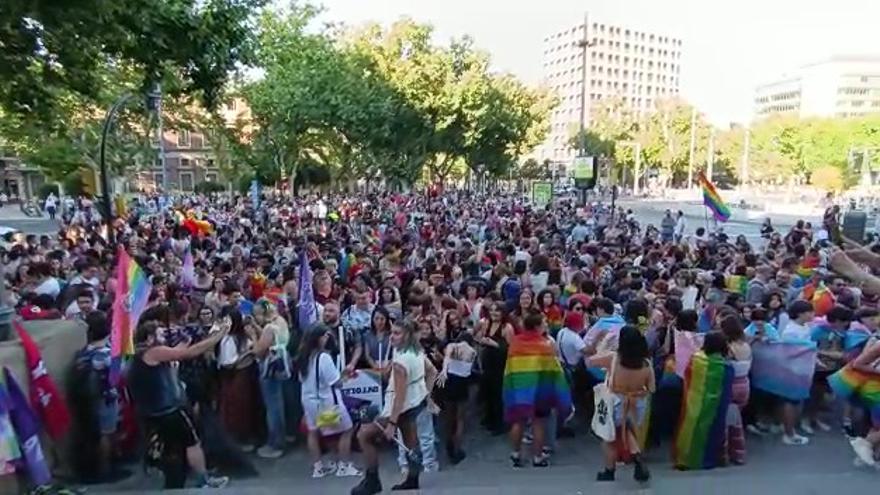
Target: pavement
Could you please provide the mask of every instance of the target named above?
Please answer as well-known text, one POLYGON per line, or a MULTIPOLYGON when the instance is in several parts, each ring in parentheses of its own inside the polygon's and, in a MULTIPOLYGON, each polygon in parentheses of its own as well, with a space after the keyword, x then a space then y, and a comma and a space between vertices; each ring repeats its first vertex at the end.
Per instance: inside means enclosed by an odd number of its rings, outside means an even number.
MULTIPOLYGON (((599 441, 585 435, 560 441, 550 467, 513 469, 508 460, 509 449, 504 437, 492 437, 472 429, 465 433, 468 458, 457 466, 443 466, 440 472, 424 475, 420 493, 443 495, 485 495, 618 494, 627 493, 650 494, 781 494, 828 494, 844 490, 848 493, 875 493, 880 480, 880 470, 854 466, 852 450, 840 432, 815 435, 811 444, 803 447, 784 446, 778 438, 747 437, 748 460, 746 465, 703 471, 680 472, 671 468, 668 444, 648 451, 647 460, 653 479, 647 484, 639 484, 632 479, 632 467, 619 467, 615 483, 596 483, 594 478, 602 463, 599 441)), ((245 495, 304 493, 345 495, 359 479, 329 477, 317 480, 310 479, 311 466, 303 447, 298 447, 281 459, 273 461, 255 460, 260 476, 252 479, 232 480, 225 491, 245 495)), ((160 478, 147 478, 140 474, 116 485, 90 487, 90 492, 104 494, 156 493, 160 485, 160 478)), ((387 452, 382 461, 381 478, 388 494, 392 485, 400 480, 391 455, 387 452)), ((204 493, 193 489, 181 492, 204 493)))
POLYGON ((35 234, 39 235, 46 234, 51 234, 57 232, 59 223, 50 219, 44 214, 43 218, 35 217, 29 217, 25 215, 17 204, 0 206, 0 226, 17 229, 27 234, 35 234))

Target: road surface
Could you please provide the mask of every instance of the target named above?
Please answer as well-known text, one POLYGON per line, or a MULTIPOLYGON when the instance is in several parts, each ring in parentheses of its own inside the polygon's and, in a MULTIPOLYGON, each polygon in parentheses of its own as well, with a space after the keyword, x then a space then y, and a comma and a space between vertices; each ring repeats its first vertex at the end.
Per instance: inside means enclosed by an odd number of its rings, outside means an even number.
MULTIPOLYGON (((597 440, 585 435, 560 441, 550 467, 513 470, 508 460, 509 448, 503 437, 493 437, 471 430, 466 433, 467 459, 460 464, 423 477, 421 493, 444 495, 480 495, 499 494, 510 495, 601 494, 612 493, 681 494, 699 493, 740 495, 745 494, 786 494, 875 493, 880 482, 880 470, 854 467, 852 451, 839 432, 818 434, 810 445, 803 447, 784 446, 778 438, 747 437, 748 460, 745 466, 721 468, 709 471, 679 472, 671 469, 668 444, 648 451, 647 458, 653 477, 650 483, 642 486, 632 480, 632 467, 619 467, 615 483, 596 483, 594 479, 601 463, 600 447, 597 440)), ((311 464, 303 446, 299 446, 282 458, 274 461, 255 460, 261 473, 258 478, 231 481, 226 490, 231 493, 260 495, 302 493, 346 495, 357 479, 327 477, 316 481, 310 478, 311 464)), ((139 474, 133 478, 112 486, 90 487, 92 493, 151 493, 160 486, 159 478, 145 478, 139 474)), ((399 479, 391 456, 385 454, 381 474, 386 493, 399 479)))

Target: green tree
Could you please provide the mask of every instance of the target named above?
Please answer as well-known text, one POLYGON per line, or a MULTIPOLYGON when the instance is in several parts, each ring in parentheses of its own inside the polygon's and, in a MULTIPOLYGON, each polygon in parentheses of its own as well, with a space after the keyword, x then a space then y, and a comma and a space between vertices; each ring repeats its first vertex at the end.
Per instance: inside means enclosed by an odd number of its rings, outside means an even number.
POLYGON ((102 102, 102 75, 109 66, 128 65, 138 71, 140 88, 147 88, 152 81, 167 83, 166 93, 197 95, 211 109, 222 94, 228 77, 250 61, 254 14, 265 4, 266 0, 140 0, 109 2, 97 0, 60 1, 5 0, 0 7, 0 77, 0 107, 40 124, 63 122, 67 97, 93 102, 102 102))

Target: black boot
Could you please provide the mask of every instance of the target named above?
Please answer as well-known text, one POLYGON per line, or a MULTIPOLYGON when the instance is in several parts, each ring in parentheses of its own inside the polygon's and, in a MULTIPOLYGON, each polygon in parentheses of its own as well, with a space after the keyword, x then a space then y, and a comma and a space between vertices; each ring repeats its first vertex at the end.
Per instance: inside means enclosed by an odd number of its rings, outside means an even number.
POLYGON ((377 468, 367 469, 364 477, 360 483, 351 490, 350 495, 374 495, 382 492, 382 487, 377 468))
POLYGON ((600 482, 613 481, 615 480, 615 469, 606 469, 597 473, 596 480, 600 482))
POLYGON ((640 455, 636 455, 633 459, 634 465, 634 478, 636 481, 644 483, 650 480, 650 473, 648 469, 645 465, 640 455))
POLYGON ((419 490, 419 479, 420 469, 415 471, 414 472, 411 468, 408 472, 407 476, 401 483, 394 485, 391 489, 392 491, 405 490, 419 490))

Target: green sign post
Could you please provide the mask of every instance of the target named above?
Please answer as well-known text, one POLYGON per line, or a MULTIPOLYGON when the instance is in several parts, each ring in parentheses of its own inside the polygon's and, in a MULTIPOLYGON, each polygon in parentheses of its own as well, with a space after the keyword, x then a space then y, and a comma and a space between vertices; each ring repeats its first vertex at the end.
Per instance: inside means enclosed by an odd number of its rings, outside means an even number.
POLYGON ((591 189, 595 187, 596 181, 597 164, 595 157, 589 156, 579 156, 574 159, 573 167, 575 186, 580 189, 591 189))
POLYGON ((532 185, 532 201, 536 207, 543 208, 550 204, 553 198, 553 186, 552 182, 542 182, 534 182, 532 185))

